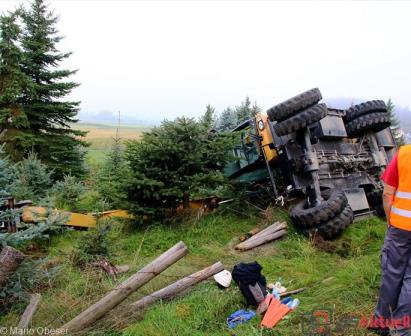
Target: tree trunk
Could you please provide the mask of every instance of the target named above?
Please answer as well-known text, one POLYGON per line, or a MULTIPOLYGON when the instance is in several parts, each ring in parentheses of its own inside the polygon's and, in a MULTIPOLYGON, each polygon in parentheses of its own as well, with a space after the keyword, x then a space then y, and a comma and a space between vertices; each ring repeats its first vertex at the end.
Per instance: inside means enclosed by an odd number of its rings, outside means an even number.
POLYGON ((0 288, 4 287, 7 283, 10 277, 12 276, 24 259, 25 257, 23 253, 9 246, 6 246, 1 250, 0 255, 0 288))
POLYGON ((169 299, 177 295, 187 289, 202 281, 207 279, 213 275, 224 270, 224 265, 220 262, 218 262, 204 269, 190 275, 168 286, 145 297, 139 300, 132 304, 132 309, 137 310, 145 307, 159 300, 164 300, 169 299))
POLYGON ((181 241, 158 257, 142 269, 123 282, 101 299, 81 313, 62 327, 70 332, 76 332, 81 330, 90 325, 109 311, 119 304, 132 293, 136 290, 141 287, 163 271, 183 257, 188 253, 188 247, 181 241))

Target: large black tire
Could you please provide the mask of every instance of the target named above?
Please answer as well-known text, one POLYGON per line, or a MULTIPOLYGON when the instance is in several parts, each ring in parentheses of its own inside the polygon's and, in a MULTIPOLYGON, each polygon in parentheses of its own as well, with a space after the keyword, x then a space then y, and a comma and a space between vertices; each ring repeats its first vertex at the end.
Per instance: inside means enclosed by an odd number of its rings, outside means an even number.
POLYGON ((349 122, 361 116, 376 112, 382 112, 386 113, 387 111, 387 107, 384 101, 380 100, 371 100, 373 101, 369 101, 356 105, 355 105, 346 110, 345 118, 344 118, 346 122, 349 122))
POLYGON ((385 212, 383 206, 382 193, 384 192, 381 190, 375 190, 368 193, 367 194, 367 198, 370 208, 371 208, 375 211, 377 216, 380 217, 384 218, 385 216, 385 212))
POLYGON ((307 127, 308 125, 320 120, 326 116, 328 112, 327 106, 324 104, 317 104, 301 112, 296 115, 275 124, 274 129, 278 136, 283 136, 307 127))
POLYGON ((311 228, 301 230, 302 233, 307 236, 318 234, 325 239, 332 239, 336 238, 341 235, 344 230, 352 223, 354 218, 354 214, 352 208, 348 205, 343 209, 341 213, 337 215, 333 218, 326 222, 311 228))
POLYGON ((331 196, 319 205, 315 207, 310 208, 306 208, 307 201, 305 200, 297 204, 292 210, 290 215, 293 222, 297 227, 302 228, 309 228, 318 225, 327 221, 333 218, 337 215, 341 213, 346 206, 348 201, 343 191, 335 190, 331 195, 331 196))
POLYGON ((349 137, 356 137, 360 136, 367 131, 371 131, 378 132, 390 126, 391 122, 388 114, 383 112, 376 112, 368 114, 359 117, 349 122, 345 125, 347 133, 349 137))
POLYGON ((287 100, 279 104, 274 106, 267 111, 268 116, 271 121, 281 121, 286 119, 296 114, 300 111, 318 103, 322 98, 321 92, 318 88, 314 88, 287 100))

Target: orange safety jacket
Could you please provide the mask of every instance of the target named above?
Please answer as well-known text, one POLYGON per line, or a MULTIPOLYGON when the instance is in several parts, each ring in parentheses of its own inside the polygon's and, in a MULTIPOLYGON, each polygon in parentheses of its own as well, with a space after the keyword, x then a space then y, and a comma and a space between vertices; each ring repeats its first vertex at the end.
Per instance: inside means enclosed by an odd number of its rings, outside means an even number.
POLYGON ((393 226, 404 230, 411 231, 411 145, 406 145, 399 148, 398 159, 398 168, 399 184, 395 194, 394 199, 390 213, 390 224, 393 226))

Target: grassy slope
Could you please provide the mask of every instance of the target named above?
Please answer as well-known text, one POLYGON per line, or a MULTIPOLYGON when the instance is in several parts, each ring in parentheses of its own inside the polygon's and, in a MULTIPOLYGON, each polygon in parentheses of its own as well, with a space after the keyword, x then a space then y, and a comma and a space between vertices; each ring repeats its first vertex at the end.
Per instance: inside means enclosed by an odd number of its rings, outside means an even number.
MULTIPOLYGON (((153 306, 144 314, 131 315, 127 310, 127 304, 183 276, 219 260, 229 269, 238 262, 256 260, 264 266, 263 272, 269 283, 281 278, 284 284, 290 289, 306 286, 308 290, 298 295, 302 302, 300 307, 272 331, 266 329, 262 334, 258 327, 259 318, 236 328, 235 335, 300 335, 300 313, 324 307, 335 306, 337 320, 344 314, 368 314, 372 312, 377 297, 379 282, 379 253, 385 230, 385 224, 380 220, 373 218, 352 225, 339 240, 333 243, 339 253, 330 254, 317 250, 310 241, 291 231, 285 240, 243 253, 235 252, 232 247, 239 235, 258 224, 265 225, 255 217, 247 218, 225 214, 221 211, 173 228, 153 226, 144 230, 124 231, 119 228, 112 231, 112 249, 115 255, 114 264, 130 264, 132 271, 136 271, 153 258, 180 240, 184 241, 190 249, 190 254, 148 284, 86 332, 87 335, 142 335, 146 336, 173 335, 234 335, 225 327, 225 320, 232 312, 245 307, 242 296, 234 284, 227 290, 219 290, 212 280, 198 285, 189 293, 168 303, 159 303, 153 306)), ((57 278, 43 294, 43 300, 33 322, 35 326, 60 326, 100 297, 114 286, 113 282, 93 271, 82 272, 70 265, 69 258, 72 247, 83 232, 75 231, 51 239, 49 253, 52 259, 60 262, 62 267, 57 278)), ((20 312, 16 309, 0 319, 0 325, 15 325, 20 312)), ((285 218, 284 212, 275 212, 272 220, 285 218)), ((358 330, 353 333, 345 331, 344 335, 366 335, 358 330)), ((124 274, 121 279, 128 277, 124 274)))

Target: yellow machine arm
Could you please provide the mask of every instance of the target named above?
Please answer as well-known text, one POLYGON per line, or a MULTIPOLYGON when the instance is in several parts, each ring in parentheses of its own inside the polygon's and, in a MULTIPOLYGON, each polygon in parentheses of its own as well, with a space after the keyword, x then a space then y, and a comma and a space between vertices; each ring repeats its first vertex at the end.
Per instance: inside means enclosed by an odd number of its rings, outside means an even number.
MULTIPOLYGON (((124 210, 114 210, 106 211, 96 214, 83 214, 58 210, 61 214, 69 216, 69 220, 64 224, 67 226, 87 228, 92 228, 96 227, 98 219, 103 218, 111 218, 115 217, 120 218, 131 219, 133 218, 131 214, 124 210)), ((39 207, 29 206, 23 208, 22 217, 22 221, 26 223, 36 223, 44 220, 47 215, 48 209, 44 207, 39 207)))

